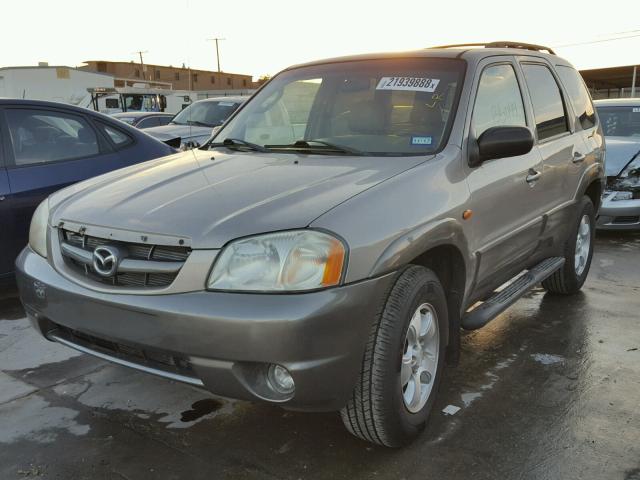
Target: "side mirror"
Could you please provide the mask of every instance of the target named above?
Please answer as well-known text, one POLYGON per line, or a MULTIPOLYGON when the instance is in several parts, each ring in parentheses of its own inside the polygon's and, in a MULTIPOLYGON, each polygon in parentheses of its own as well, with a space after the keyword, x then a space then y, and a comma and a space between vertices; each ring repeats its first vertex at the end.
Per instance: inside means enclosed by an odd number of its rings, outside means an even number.
POLYGON ((519 126, 503 126, 499 127, 491 127, 481 134, 477 141, 477 148, 470 149, 469 161, 470 167, 476 167, 480 165, 485 161, 498 158, 512 157, 526 154, 530 152, 533 147, 534 141, 532 133, 528 128, 519 126))

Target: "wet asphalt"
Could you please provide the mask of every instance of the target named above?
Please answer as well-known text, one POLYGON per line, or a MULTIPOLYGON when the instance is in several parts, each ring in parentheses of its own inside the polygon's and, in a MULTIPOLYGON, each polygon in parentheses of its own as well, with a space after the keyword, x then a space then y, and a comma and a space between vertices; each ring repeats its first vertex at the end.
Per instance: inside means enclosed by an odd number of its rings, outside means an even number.
POLYGON ((13 289, 0 292, 0 479, 231 479, 607 479, 640 480, 640 234, 599 233, 591 273, 582 293, 569 298, 548 295, 537 288, 485 328, 464 336, 461 364, 455 368, 447 368, 436 406, 425 433, 412 445, 399 451, 379 448, 353 438, 345 431, 337 414, 308 414, 287 412, 275 407, 221 399, 190 387, 109 364, 43 340, 30 327, 13 289), (461 408, 451 416, 441 411, 450 405, 461 408))

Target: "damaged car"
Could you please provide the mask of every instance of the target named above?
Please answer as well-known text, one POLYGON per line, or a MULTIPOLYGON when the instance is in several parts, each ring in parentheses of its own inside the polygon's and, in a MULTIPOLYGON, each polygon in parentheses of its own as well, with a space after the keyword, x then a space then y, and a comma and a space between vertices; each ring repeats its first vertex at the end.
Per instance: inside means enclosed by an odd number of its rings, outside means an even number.
POLYGON ((594 102, 603 127, 607 148, 606 169, 607 185, 597 225, 598 229, 619 230, 640 230, 640 99, 613 99, 611 100, 599 100, 594 102))

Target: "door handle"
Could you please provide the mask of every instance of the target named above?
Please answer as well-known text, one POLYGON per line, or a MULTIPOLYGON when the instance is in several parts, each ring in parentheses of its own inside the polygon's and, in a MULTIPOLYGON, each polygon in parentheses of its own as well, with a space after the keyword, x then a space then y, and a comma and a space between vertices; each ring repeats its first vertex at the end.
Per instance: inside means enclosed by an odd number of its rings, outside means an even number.
POLYGON ((574 152, 572 160, 573 163, 578 163, 582 162, 586 159, 586 155, 579 152, 574 152))
POLYGON ((526 178, 527 183, 531 184, 537 182, 540 178, 542 175, 542 173, 533 169, 530 169, 528 174, 526 178))

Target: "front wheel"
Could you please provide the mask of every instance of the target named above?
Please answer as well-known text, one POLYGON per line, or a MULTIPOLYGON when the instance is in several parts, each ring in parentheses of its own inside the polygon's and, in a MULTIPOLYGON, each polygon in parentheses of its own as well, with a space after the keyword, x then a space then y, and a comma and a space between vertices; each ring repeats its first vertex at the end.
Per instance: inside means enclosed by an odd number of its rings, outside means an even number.
POLYGON ((572 229, 571 233, 565 245, 565 262, 564 266, 542 282, 543 287, 551 293, 567 295, 576 293, 581 289, 587 277, 592 259, 595 240, 595 210, 590 197, 584 196, 578 210, 579 214, 572 229))
POLYGON ((445 295, 440 281, 431 270, 418 266, 409 266, 398 278, 387 298, 383 310, 372 326, 363 359, 360 375, 351 399, 340 412, 346 428, 354 435, 364 440, 388 447, 399 447, 409 442, 422 431, 433 405, 443 368, 448 324, 448 315, 445 295))

